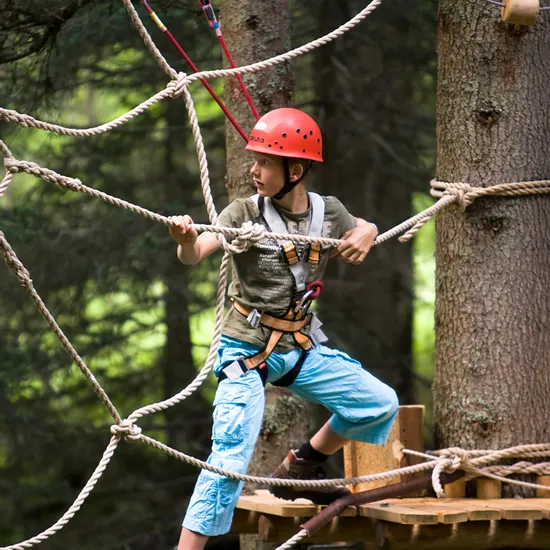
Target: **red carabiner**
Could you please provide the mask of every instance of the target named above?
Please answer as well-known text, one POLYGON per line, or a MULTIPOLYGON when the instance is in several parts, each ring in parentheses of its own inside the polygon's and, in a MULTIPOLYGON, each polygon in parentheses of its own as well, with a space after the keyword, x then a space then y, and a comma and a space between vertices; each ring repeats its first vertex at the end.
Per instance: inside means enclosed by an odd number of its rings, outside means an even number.
POLYGON ((306 292, 312 291, 312 293, 309 297, 310 300, 315 300, 319 297, 320 293, 323 288, 324 285, 322 281, 318 280, 314 281, 313 281, 306 286, 306 292))

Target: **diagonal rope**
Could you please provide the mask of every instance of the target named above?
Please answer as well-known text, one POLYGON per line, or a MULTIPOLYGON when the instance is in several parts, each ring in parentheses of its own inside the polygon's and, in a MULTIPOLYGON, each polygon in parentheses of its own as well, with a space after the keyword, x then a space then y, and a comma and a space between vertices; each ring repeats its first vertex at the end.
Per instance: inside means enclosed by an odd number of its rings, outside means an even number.
MULTIPOLYGON (((6 262, 26 289, 54 332, 90 382, 117 423, 110 428, 113 436, 96 470, 73 504, 57 523, 36 537, 6 548, 14 550, 32 547, 56 533, 74 516, 102 474, 122 438, 143 442, 185 462, 230 478, 249 482, 284 486, 323 487, 392 478, 404 474, 432 470, 432 483, 438 495, 444 494, 439 479, 441 473, 463 469, 472 477, 480 475, 528 487, 546 488, 542 485, 505 478, 513 473, 548 473, 550 463, 534 464, 522 462, 509 466, 486 466, 494 461, 509 458, 541 458, 550 456, 550 444, 524 445, 498 451, 469 451, 453 448, 440 451, 434 455, 422 454, 429 462, 377 474, 346 479, 326 480, 285 480, 239 474, 215 467, 178 451, 142 434, 135 421, 144 416, 173 406, 192 394, 202 383, 213 367, 221 334, 230 253, 239 253, 266 238, 294 240, 298 242, 319 242, 328 246, 337 246, 341 240, 271 233, 254 224, 246 224, 239 228, 216 227, 217 214, 211 192, 207 158, 195 108, 188 86, 194 80, 244 74, 257 71, 291 59, 327 43, 353 28, 380 5, 381 0, 374 0, 356 16, 334 31, 308 44, 267 60, 234 69, 202 72, 187 76, 172 69, 155 45, 130 0, 121 0, 149 50, 171 80, 165 89, 113 121, 89 129, 73 129, 43 122, 11 110, 0 108, 0 118, 26 126, 35 127, 66 135, 79 136, 95 135, 112 130, 134 118, 160 100, 183 96, 189 116, 198 158, 202 190, 211 225, 195 224, 196 231, 210 231, 218 234, 225 252, 221 264, 216 305, 216 326, 208 356, 203 369, 185 389, 169 399, 137 409, 123 421, 106 394, 65 336, 34 289, 29 274, 0 231, 0 248, 6 262), (229 244, 226 237, 234 239, 229 244)), ((379 236, 373 244, 379 244, 409 229, 402 239, 406 240, 437 212, 455 202, 464 209, 479 196, 493 195, 512 196, 550 192, 550 182, 520 182, 495 185, 488 188, 477 188, 465 183, 445 183, 434 180, 432 194, 439 199, 437 203, 379 236)), ((7 147, 1 140, 0 145, 7 171, 0 185, 0 197, 5 193, 15 173, 26 172, 66 189, 82 192, 166 225, 172 225, 169 218, 88 187, 79 180, 67 177, 33 163, 14 159, 7 147)), ((308 534, 302 530, 279 549, 291 548, 308 534)))
POLYGON ((295 535, 285 543, 277 548, 276 550, 289 550, 292 548, 303 539, 307 537, 309 533, 305 530, 303 529, 295 535))
POLYGON ((75 362, 80 370, 91 384, 94 390, 110 414, 117 423, 122 420, 116 408, 110 400, 108 396, 91 371, 80 356, 66 336, 34 288, 29 272, 21 262, 8 242, 5 238, 4 233, 0 230, 0 253, 8 266, 31 297, 35 305, 70 356, 75 362))
MULTIPOLYGON (((154 44, 139 15, 132 5, 130 0, 122 0, 122 1, 139 33, 150 51, 164 71, 172 80, 164 91, 159 92, 127 113, 109 122, 95 127, 78 129, 65 127, 38 120, 28 115, 0 107, 0 119, 19 124, 26 127, 34 127, 64 135, 81 136, 97 135, 112 130, 134 118, 159 101, 169 97, 174 97, 174 89, 181 85, 181 79, 175 70, 171 68, 154 44)), ((332 41, 350 30, 367 17, 379 6, 382 0, 373 0, 369 5, 353 18, 330 33, 294 50, 257 63, 234 69, 198 72, 183 78, 186 86, 195 80, 216 78, 254 72, 282 63, 332 41)))
POLYGON ((97 467, 85 486, 69 509, 65 513, 55 524, 41 533, 23 542, 0 548, 0 550, 24 550, 33 547, 46 540, 61 530, 76 514, 80 509, 86 499, 93 489, 104 472, 116 449, 120 441, 119 437, 112 437, 97 467))

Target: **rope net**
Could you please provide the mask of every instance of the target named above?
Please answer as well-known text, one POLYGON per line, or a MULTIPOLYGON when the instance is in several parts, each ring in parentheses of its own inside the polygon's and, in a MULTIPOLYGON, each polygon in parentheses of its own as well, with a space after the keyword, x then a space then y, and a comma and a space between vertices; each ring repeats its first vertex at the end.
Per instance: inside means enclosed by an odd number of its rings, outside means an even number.
MULTIPOLYGON (((0 230, 0 253, 60 342, 89 382, 115 423, 111 427, 112 436, 98 465, 72 505, 56 523, 41 533, 25 541, 5 547, 0 550, 20 550, 32 548, 57 533, 74 517, 106 469, 121 440, 140 441, 186 463, 234 479, 250 483, 309 488, 356 484, 362 482, 396 478, 402 475, 432 470, 432 482, 438 496, 444 496, 439 477, 442 472, 451 473, 459 469, 466 471, 469 478, 482 476, 532 488, 547 488, 541 485, 506 478, 513 474, 550 474, 550 462, 535 464, 523 460, 507 466, 491 464, 504 459, 550 457, 550 444, 524 445, 497 451, 468 451, 456 448, 445 449, 432 454, 419 453, 404 449, 405 453, 422 457, 427 462, 376 474, 342 479, 320 480, 291 480, 245 475, 214 467, 145 435, 136 423, 140 418, 169 408, 183 401, 199 388, 213 368, 221 335, 230 255, 244 252, 264 239, 289 240, 302 243, 317 242, 326 246, 338 246, 341 240, 270 232, 260 225, 248 222, 240 228, 216 226, 217 213, 211 193, 207 157, 194 103, 188 87, 194 81, 252 73, 295 58, 340 37, 364 20, 380 5, 382 0, 373 0, 357 15, 327 35, 278 56, 249 65, 229 69, 199 72, 189 75, 179 73, 169 65, 156 46, 130 0, 121 0, 147 48, 170 79, 165 88, 118 118, 92 128, 69 128, 39 120, 29 115, 0 107, 0 119, 28 128, 34 128, 67 136, 84 137, 102 134, 129 122, 160 101, 182 97, 187 108, 199 164, 201 187, 210 223, 193 225, 198 232, 212 232, 218 234, 224 253, 221 263, 216 300, 215 327, 211 345, 204 366, 187 387, 168 399, 141 407, 123 419, 98 381, 66 336, 34 287, 30 273, 19 259, 4 234, 0 230)), ((511 196, 550 193, 550 181, 508 183, 485 188, 474 187, 466 183, 447 183, 433 180, 431 195, 438 199, 435 204, 378 236, 373 245, 380 244, 405 232, 400 241, 408 241, 436 213, 454 204, 464 209, 478 197, 492 195, 511 196)), ((78 179, 65 176, 33 162, 16 159, 6 144, 0 140, 6 173, 0 184, 0 199, 7 192, 16 174, 27 173, 66 190, 83 193, 167 226, 172 224, 170 218, 87 186, 78 179)), ((302 530, 278 548, 288 550, 308 535, 302 530)))

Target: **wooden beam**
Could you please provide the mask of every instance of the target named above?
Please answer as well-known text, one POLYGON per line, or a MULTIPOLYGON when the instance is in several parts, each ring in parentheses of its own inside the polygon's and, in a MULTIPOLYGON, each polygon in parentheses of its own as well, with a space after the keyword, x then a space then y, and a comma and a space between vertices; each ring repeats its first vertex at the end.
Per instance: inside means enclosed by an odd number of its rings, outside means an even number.
POLYGON ((476 497, 479 499, 489 500, 492 499, 500 499, 502 495, 502 481, 485 478, 478 478, 476 481, 476 497))
MULTIPOLYGON (((308 542, 348 542, 374 540, 375 535, 375 526, 374 522, 363 518, 351 517, 336 517, 327 525, 322 528, 312 537, 305 539, 308 542)), ((261 539, 265 542, 284 542, 301 530, 301 523, 300 518, 283 518, 261 514, 259 518, 258 525, 258 532, 261 539)))
POLYGON ((547 490, 543 489, 536 489, 536 497, 541 498, 549 498, 550 496, 550 475, 546 475, 544 476, 538 476, 536 479, 536 483, 542 485, 546 486, 549 488, 547 490))
MULTIPOLYGON (((424 405, 400 406, 387 442, 383 445, 376 445, 367 443, 353 442, 348 443, 344 449, 345 477, 355 477, 383 472, 418 463, 423 461, 419 458, 406 455, 401 451, 405 448, 420 451, 424 451, 423 438, 424 405)), ((356 485, 351 489, 354 493, 385 486, 399 482, 422 477, 422 473, 412 475, 387 479, 371 482, 367 482, 356 485)))
POLYGON ((418 525, 414 526, 398 525, 382 521, 377 525, 376 540, 378 547, 390 550, 463 550, 467 548, 474 550, 489 550, 507 548, 514 548, 546 550, 550 549, 550 521, 501 521, 480 521, 461 523, 453 525, 418 525))

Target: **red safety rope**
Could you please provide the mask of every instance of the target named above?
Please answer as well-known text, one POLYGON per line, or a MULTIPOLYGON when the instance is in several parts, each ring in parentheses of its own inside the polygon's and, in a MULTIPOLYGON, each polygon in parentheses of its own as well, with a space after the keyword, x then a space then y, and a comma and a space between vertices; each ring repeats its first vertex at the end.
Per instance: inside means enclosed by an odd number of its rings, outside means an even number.
MULTIPOLYGON (((170 40, 184 59, 188 65, 194 72, 199 72, 197 67, 186 53, 172 34, 163 23, 147 2, 146 0, 141 0, 142 4, 148 13, 159 28, 170 40)), ((222 110, 231 123, 248 144, 248 137, 236 120, 216 93, 207 81, 203 79, 199 79, 222 110)))
MULTIPOLYGON (((224 52, 232 68, 237 68, 237 67, 233 59, 223 35, 220 25, 217 19, 212 5, 210 0, 198 0, 199 4, 202 8, 207 21, 210 27, 214 30, 224 52)), ((242 91, 257 121, 260 117, 260 116, 257 110, 240 74, 235 74, 236 77, 240 85, 242 91)))

